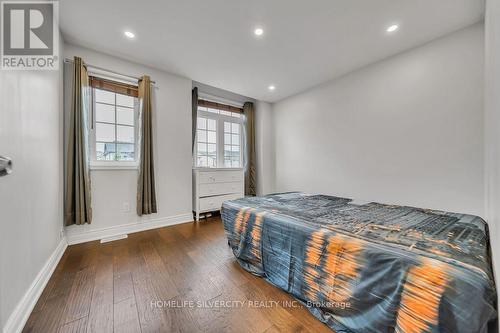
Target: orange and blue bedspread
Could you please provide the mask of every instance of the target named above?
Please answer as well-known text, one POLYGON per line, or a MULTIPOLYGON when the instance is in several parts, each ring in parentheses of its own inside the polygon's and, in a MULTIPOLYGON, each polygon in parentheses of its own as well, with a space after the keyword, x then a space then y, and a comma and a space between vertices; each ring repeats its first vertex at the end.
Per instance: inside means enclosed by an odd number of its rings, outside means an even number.
POLYGON ((252 197, 224 202, 222 209, 222 218, 230 246, 241 266, 287 292, 305 304, 314 315, 334 330, 344 332, 464 332, 496 332, 496 290, 492 271, 487 225, 480 217, 418 208, 374 203, 356 204, 350 199, 293 192, 259 197, 252 197))

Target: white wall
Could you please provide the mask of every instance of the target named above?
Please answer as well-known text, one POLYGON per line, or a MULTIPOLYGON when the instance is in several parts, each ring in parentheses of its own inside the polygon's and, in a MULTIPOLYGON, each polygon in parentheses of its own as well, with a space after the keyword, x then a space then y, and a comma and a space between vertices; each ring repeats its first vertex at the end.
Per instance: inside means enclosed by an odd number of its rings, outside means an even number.
MULTIPOLYGON (((62 213, 62 191, 63 185, 62 172, 62 71, 0 71, 0 154, 13 158, 13 173, 6 177, 0 178, 0 327, 4 329, 14 310, 21 300, 60 242, 60 237, 63 224, 62 213)), ((63 47, 61 38, 60 51, 63 47)))
POLYGON ((91 225, 73 226, 66 229, 70 242, 76 236, 82 239, 102 234, 100 231, 107 230, 113 233, 114 228, 126 225, 138 225, 152 220, 167 223, 192 220, 191 177, 192 158, 191 151, 191 80, 170 74, 163 71, 136 64, 91 50, 67 44, 65 48, 65 57, 80 56, 87 63, 122 73, 138 76, 146 74, 156 81, 156 87, 154 91, 154 104, 155 162, 156 189, 158 208, 158 214, 154 214, 140 218, 136 213, 137 170, 91 170, 93 221, 91 225), (130 204, 130 211, 126 213, 123 209, 124 202, 130 204))
POLYGON ((500 0, 487 0, 486 7, 485 26, 486 58, 485 71, 486 75, 485 98, 485 165, 486 215, 490 230, 490 236, 493 254, 494 266, 497 278, 500 273, 500 0))
POLYGON ((275 168, 275 159, 273 126, 272 105, 266 102, 258 101, 255 104, 256 159, 257 167, 257 195, 264 195, 274 192, 275 168))
POLYGON ((393 203, 483 215, 484 209, 483 176, 483 41, 483 24, 478 24, 417 48, 366 67, 328 83, 274 104, 274 115, 276 142, 276 191, 298 190, 393 203))

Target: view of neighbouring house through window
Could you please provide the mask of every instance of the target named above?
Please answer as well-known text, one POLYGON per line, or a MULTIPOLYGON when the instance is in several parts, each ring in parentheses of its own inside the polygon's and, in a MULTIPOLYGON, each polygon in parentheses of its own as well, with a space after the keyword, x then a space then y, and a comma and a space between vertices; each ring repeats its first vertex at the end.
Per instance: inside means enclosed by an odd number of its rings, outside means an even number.
POLYGON ((241 154, 240 153, 241 149, 240 125, 239 123, 231 122, 224 121, 224 167, 240 167, 241 154))
POLYGON ((242 166, 242 137, 241 133, 242 131, 243 117, 241 113, 221 110, 199 106, 198 110, 195 161, 197 167, 224 168, 238 168, 242 166))
POLYGON ((137 99, 133 97, 95 88, 94 87, 95 147, 95 159, 98 161, 134 161, 136 156, 135 152, 136 142, 136 113, 134 109, 137 99))

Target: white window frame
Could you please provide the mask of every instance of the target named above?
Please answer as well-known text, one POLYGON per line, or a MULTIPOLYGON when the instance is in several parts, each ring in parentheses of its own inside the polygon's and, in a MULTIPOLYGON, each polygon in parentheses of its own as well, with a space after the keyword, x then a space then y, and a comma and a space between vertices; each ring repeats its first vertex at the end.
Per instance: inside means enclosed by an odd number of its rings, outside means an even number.
MULTIPOLYGON (((134 106, 134 137, 135 161, 113 161, 97 160, 96 155, 96 122, 95 105, 96 101, 95 96, 95 88, 93 86, 91 89, 91 127, 89 132, 90 170, 101 170, 116 169, 120 170, 135 169, 139 168, 138 152, 139 147, 138 143, 139 135, 139 114, 138 109, 139 105, 138 98, 134 97, 135 101, 134 106)), ((116 98, 115 100, 115 118, 116 116, 116 98)), ((115 130, 115 137, 116 135, 116 128, 115 130)), ((115 123, 116 125, 116 118, 115 123)))
MULTIPOLYGON (((194 152, 193 163, 195 168, 220 169, 243 169, 243 153, 244 149, 243 126, 245 122, 244 115, 240 113, 240 117, 234 117, 227 115, 221 114, 219 109, 219 113, 215 113, 198 109, 197 112, 197 118, 202 117, 215 120, 216 122, 216 126, 217 140, 216 144, 217 150, 217 167, 206 167, 197 165, 198 149, 198 139, 196 134, 196 141, 194 152), (224 164, 224 122, 239 123, 240 127, 239 131, 240 141, 240 167, 226 167, 224 164)), ((198 125, 196 121, 196 132, 197 134, 198 129, 198 125)))

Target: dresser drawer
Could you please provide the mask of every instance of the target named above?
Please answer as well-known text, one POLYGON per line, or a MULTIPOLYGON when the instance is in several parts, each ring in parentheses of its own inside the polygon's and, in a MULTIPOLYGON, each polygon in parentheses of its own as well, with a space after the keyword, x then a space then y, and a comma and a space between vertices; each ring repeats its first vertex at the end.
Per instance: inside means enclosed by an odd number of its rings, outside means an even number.
POLYGON ((243 182, 243 171, 208 171, 206 172, 199 172, 199 184, 221 183, 222 182, 243 182))
POLYGON ((242 197, 242 194, 231 194, 227 195, 217 196, 201 198, 199 200, 199 205, 200 211, 220 210, 223 202, 228 200, 232 200, 237 199, 242 197))
POLYGON ((244 189, 243 182, 227 182, 223 183, 205 183, 199 185, 199 196, 202 197, 220 195, 238 193, 243 193, 244 189))
POLYGON ((244 172, 242 168, 227 169, 223 168, 195 168, 193 171, 193 209, 196 214, 196 220, 199 221, 200 213, 211 212, 220 210, 223 202, 227 200, 231 200, 244 197, 244 172))

